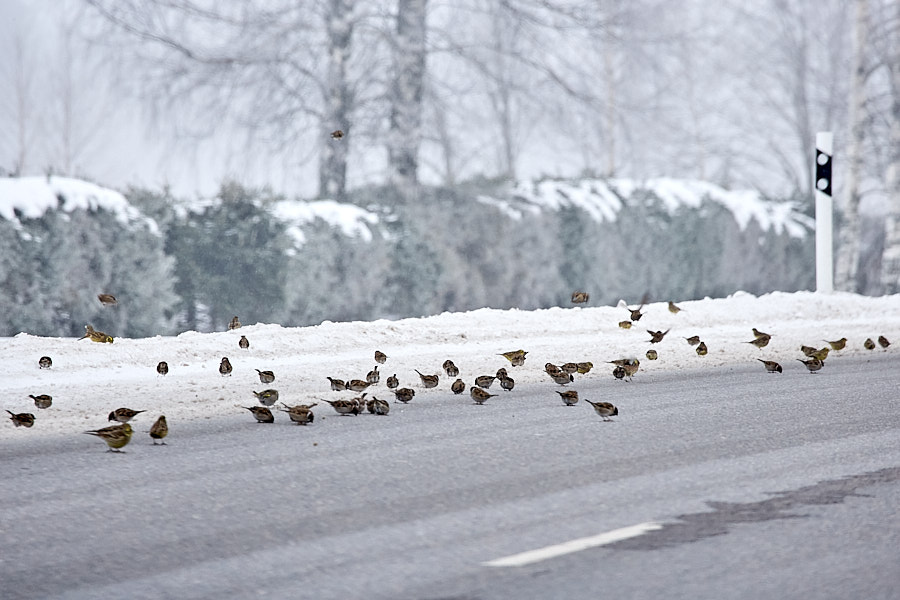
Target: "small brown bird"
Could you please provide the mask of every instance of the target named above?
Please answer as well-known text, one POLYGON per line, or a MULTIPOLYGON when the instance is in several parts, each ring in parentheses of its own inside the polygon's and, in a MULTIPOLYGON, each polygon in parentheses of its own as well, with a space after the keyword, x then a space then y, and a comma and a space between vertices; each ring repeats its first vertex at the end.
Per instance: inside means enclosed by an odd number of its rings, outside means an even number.
POLYGON ((592 362, 578 362, 577 365, 577 373, 581 374, 585 374, 589 373, 593 366, 592 362))
POLYGON ((234 330, 239 328, 242 326, 238 316, 234 316, 231 320, 228 325, 228 329, 230 330, 234 330))
POLYGON ((827 342, 830 345, 831 349, 838 351, 844 349, 848 340, 845 336, 840 339, 835 341, 822 340, 827 342))
POLYGON ((131 427, 127 422, 119 425, 115 425, 95 430, 83 432, 85 433, 99 437, 105 441, 109 447, 108 452, 121 452, 120 449, 129 443, 131 439, 133 431, 131 427))
POLYGON ((699 356, 703 356, 707 355, 708 351, 707 345, 703 342, 701 341, 695 350, 696 352, 699 356))
POLYGON ((351 379, 347 384, 347 389, 356 392, 363 392, 371 385, 366 381, 358 379, 351 379))
POLYGON ((270 410, 270 409, 264 406, 254 406, 252 407, 243 407, 251 412, 256 419, 258 423, 274 423, 274 416, 270 410))
POLYGON ((487 389, 491 387, 492 384, 496 377, 492 375, 483 375, 475 378, 475 385, 479 387, 487 389))
POLYGON ((768 335, 760 335, 753 340, 745 343, 751 344, 759 348, 763 348, 769 344, 771 337, 768 335))
POLYGON ((506 352, 499 354, 510 362, 511 366, 521 366, 524 364, 526 356, 528 352, 520 349, 519 350, 506 352))
POLYGON ((459 376, 459 370, 453 362, 452 360, 448 359, 443 362, 442 367, 446 374, 448 378, 453 378, 459 376))
POLYGON ((551 375, 559 374, 563 372, 560 367, 552 363, 547 362, 544 369, 547 374, 551 375))
POLYGON ((109 413, 108 421, 116 421, 122 423, 126 423, 132 419, 137 415, 147 411, 143 410, 133 410, 129 408, 121 407, 109 413))
POLYGON ((881 335, 877 338, 879 344, 882 348, 886 350, 890 346, 890 342, 885 336, 881 335))
POLYGON ((279 394, 278 390, 274 389, 267 389, 260 392, 252 391, 254 395, 262 405, 267 406, 273 406, 277 402, 279 398, 279 394))
POLYGON ((222 357, 219 367, 219 371, 222 376, 230 376, 233 370, 231 363, 227 357, 222 357))
POLYGON ((451 391, 458 395, 463 393, 466 389, 466 385, 462 379, 456 379, 451 385, 451 391))
POLYGON ((613 369, 612 373, 615 378, 619 380, 623 380, 626 376, 626 372, 624 366, 618 365, 613 369))
POLYGON ((765 368, 768 373, 782 373, 783 371, 782 366, 777 362, 768 360, 756 359, 763 364, 765 368))
POLYGON ((638 359, 634 358, 635 359, 629 359, 623 366, 627 377, 630 381, 632 379, 634 374, 636 374, 639 369, 640 363, 638 359))
POLYGON ((814 347, 803 345, 801 345, 800 349, 802 353, 808 357, 810 357, 818 351, 818 349, 814 347))
POLYGON ((275 375, 273 371, 269 370, 262 371, 258 369, 255 369, 257 372, 261 383, 266 384, 272 383, 275 379, 275 375))
POLYGON ((7 412, 11 415, 10 419, 16 427, 25 426, 23 427, 29 428, 33 426, 35 421, 35 416, 30 413, 14 413, 8 410, 5 412, 7 412))
POLYGON ((585 401, 591 405, 596 413, 605 421, 612 421, 611 417, 619 415, 617 407, 610 403, 606 402, 595 402, 585 399, 585 401))
POLYGON ((39 360, 39 369, 47 369, 51 368, 52 364, 52 359, 48 356, 42 356, 39 360))
POLYGON ((417 373, 420 377, 423 387, 428 388, 433 388, 437 386, 439 382, 439 379, 438 375, 426 375, 416 370, 417 373))
POLYGON ((662 341, 665 336, 671 329, 667 329, 665 332, 661 331, 655 331, 647 330, 651 337, 649 341, 651 343, 658 343, 662 341))
POLYGON ((871 338, 867 338, 864 343, 864 348, 868 350, 872 350, 876 347, 875 343, 871 338))
POLYGON ((326 403, 330 404, 335 411, 342 416, 352 415, 357 416, 360 411, 360 407, 359 402, 355 400, 340 399, 335 401, 325 400, 326 403))
POLYGON ((101 304, 105 306, 113 306, 117 305, 117 300, 114 295, 108 294, 99 294, 98 298, 101 304))
POLYGON ((336 140, 340 140, 344 137, 344 133, 342 130, 338 129, 339 130, 334 130, 330 135, 332 139, 336 140))
POLYGON ((686 338, 685 339, 689 345, 693 346, 697 345, 701 343, 700 337, 697 335, 696 335, 686 338))
POLYGON ((501 388, 507 391, 512 391, 515 385, 515 382, 513 378, 507 376, 507 377, 500 378, 500 384, 501 388))
POLYGON ((372 370, 368 372, 366 376, 366 380, 370 385, 374 385, 380 382, 380 375, 377 364, 372 370))
POLYGON ((317 405, 317 402, 310 405, 299 404, 301 405, 289 406, 283 403, 282 404, 285 408, 280 410, 283 412, 287 412, 291 421, 299 425, 305 426, 314 422, 315 418, 314 414, 311 409, 317 405))
POLYGON ((52 396, 46 394, 36 395, 28 395, 34 402, 36 408, 41 409, 45 409, 49 408, 52 404, 52 396))
POLYGON ((161 440, 161 445, 168 445, 162 440, 168 435, 168 427, 165 415, 161 415, 151 427, 149 433, 150 436, 153 440, 153 445, 157 445, 157 440, 161 440))
POLYGON ((332 391, 342 391, 347 389, 347 385, 345 381, 340 379, 336 379, 331 377, 325 377, 329 380, 332 391))
POLYGON ((572 406, 576 404, 579 400, 579 398, 577 390, 567 390, 563 391, 556 391, 557 395, 558 393, 566 406, 572 406))
POLYGON ((551 374, 551 379, 556 383, 560 385, 565 385, 574 381, 574 375, 560 371, 558 374, 551 374))
POLYGON ((668 304, 668 309, 672 314, 676 314, 680 312, 682 309, 676 305, 671 301, 669 301, 668 304))
POLYGON ((396 400, 400 402, 405 404, 409 402, 413 399, 415 395, 415 391, 411 388, 400 388, 394 391, 396 400))
POLYGON ((78 340, 88 338, 93 342, 102 343, 114 343, 114 338, 106 333, 94 330, 91 325, 85 325, 86 334, 78 340))
POLYGON ((771 334, 766 333, 758 330, 754 327, 752 330, 753 335, 758 338, 761 337, 771 337, 771 334))
POLYGON ((824 362, 816 358, 811 358, 808 360, 796 359, 804 364, 811 374, 819 370, 824 366, 824 362))
POLYGON ((497 370, 496 374, 496 378, 499 380, 508 377, 508 373, 506 369, 501 367, 497 370))
POLYGON ((589 294, 585 292, 575 291, 571 297, 571 303, 577 304, 586 303, 589 299, 589 294))
POLYGON ((156 365, 156 370, 159 375, 163 376, 167 375, 169 371, 169 367, 166 361, 161 361, 156 365))
POLYGON ((631 309, 626 304, 625 308, 630 312, 630 319, 635 322, 640 320, 644 313, 641 312, 641 310, 645 304, 649 301, 649 294, 644 294, 640 306, 636 309, 631 309))
POLYGON ((370 402, 370 412, 373 412, 375 415, 386 416, 389 414, 390 408, 390 404, 386 401, 374 397, 370 402))
POLYGON ((633 326, 632 325, 631 321, 627 320, 623 321, 620 321, 618 324, 619 327, 625 329, 629 329, 633 326))
POLYGON ((241 349, 248 349, 250 345, 249 340, 243 335, 241 335, 238 344, 241 349))
POLYGON ((476 404, 481 405, 491 397, 496 397, 496 394, 491 394, 485 390, 481 388, 473 385, 470 389, 470 397, 474 400, 476 404))
POLYGON ((823 347, 810 355, 810 358, 814 358, 819 360, 823 362, 826 360, 831 349, 828 347, 823 347))
POLYGON ((560 367, 563 372, 570 374, 574 374, 578 372, 578 367, 576 363, 572 362, 567 362, 569 363, 565 363, 560 367))
POLYGON ((386 354, 380 351, 376 350, 374 354, 374 358, 377 364, 384 364, 388 358, 386 354))
POLYGON ((391 390, 396 389, 399 385, 399 381, 395 373, 387 378, 386 382, 386 386, 391 390))
POLYGON ((648 360, 657 360, 658 358, 658 353, 657 351, 653 349, 649 349, 645 354, 648 360))

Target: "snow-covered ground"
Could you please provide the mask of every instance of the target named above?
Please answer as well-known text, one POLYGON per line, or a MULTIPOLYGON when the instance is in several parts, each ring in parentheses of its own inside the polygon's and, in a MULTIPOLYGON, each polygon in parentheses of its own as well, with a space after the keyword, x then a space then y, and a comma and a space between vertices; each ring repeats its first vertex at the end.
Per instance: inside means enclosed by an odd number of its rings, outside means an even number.
MULTIPOLYGON (((583 376, 610 386, 610 400, 615 400, 615 385, 630 385, 613 379, 608 361, 632 355, 642 360, 633 385, 652 384, 656 372, 683 369, 709 370, 744 365, 758 365, 761 377, 768 377, 757 358, 776 360, 784 365, 785 375, 807 372, 798 361, 800 344, 823 347, 826 341, 848 337, 847 348, 830 354, 824 369, 838 369, 843 356, 886 352, 880 346, 871 351, 864 349, 863 340, 883 335, 895 343, 887 352, 900 352, 900 296, 866 297, 851 294, 773 293, 759 297, 739 292, 727 298, 679 302, 682 312, 670 314, 664 301, 647 305, 643 318, 627 331, 617 325, 630 316, 623 306, 555 308, 533 311, 487 309, 395 321, 332 323, 300 328, 286 328, 272 324, 247 325, 235 331, 204 334, 188 332, 172 337, 115 340, 113 344, 94 343, 86 339, 37 337, 24 333, 4 340, 0 349, 2 409, 36 414, 34 428, 15 428, 8 418, 0 426, 0 447, 26 437, 73 434, 107 425, 107 413, 121 406, 148 412, 134 420, 137 432, 146 432, 158 415, 165 414, 172 428, 188 420, 216 418, 251 419, 251 414, 239 407, 257 404, 251 391, 274 387, 288 405, 320 400, 319 414, 332 414, 321 400, 355 396, 352 392, 332 392, 326 377, 363 379, 375 365, 374 352, 380 350, 388 355, 379 384, 369 389, 370 394, 394 401, 384 384, 387 376, 396 373, 402 386, 414 387, 417 396, 405 411, 425 402, 472 403, 468 393, 457 397, 449 391, 450 382, 441 371, 441 363, 450 357, 469 386, 477 375, 493 373, 505 365, 518 383, 546 383, 550 402, 557 387, 543 371, 544 363, 593 361, 594 368, 588 375, 576 375, 574 389, 583 376), (522 348, 529 352, 524 366, 513 369, 499 353, 522 348), (774 335, 764 350, 745 343, 753 339, 752 326, 774 335), (442 375, 438 388, 423 389, 415 370, 442 375), (698 334, 710 349, 702 358, 684 338, 698 334), (52 408, 36 409, 28 394, 53 396, 52 408), (232 377, 222 377, 217 369, 223 355, 235 366, 232 377), (650 344, 647 331, 672 328, 659 344, 650 344), (262 385, 254 369, 275 371, 275 383, 262 385), (156 374, 156 363, 165 360, 171 366, 167 377, 156 374), (52 369, 39 370, 38 359, 45 354, 53 359, 52 369), (659 359, 651 362, 643 356, 651 346, 659 351, 659 359), (252 344, 246 351, 237 346, 241 334, 252 344)), ((275 426, 291 424, 284 413, 278 413, 275 426)))

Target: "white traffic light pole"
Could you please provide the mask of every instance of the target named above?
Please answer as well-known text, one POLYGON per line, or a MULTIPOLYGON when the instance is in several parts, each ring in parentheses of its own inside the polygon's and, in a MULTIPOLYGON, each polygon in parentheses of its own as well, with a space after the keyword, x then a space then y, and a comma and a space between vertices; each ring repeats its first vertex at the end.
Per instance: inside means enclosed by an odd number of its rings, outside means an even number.
POLYGON ((829 132, 818 132, 816 136, 816 163, 815 167, 816 207, 815 213, 816 227, 816 291, 821 292, 833 292, 833 211, 832 188, 832 154, 833 134, 829 132))

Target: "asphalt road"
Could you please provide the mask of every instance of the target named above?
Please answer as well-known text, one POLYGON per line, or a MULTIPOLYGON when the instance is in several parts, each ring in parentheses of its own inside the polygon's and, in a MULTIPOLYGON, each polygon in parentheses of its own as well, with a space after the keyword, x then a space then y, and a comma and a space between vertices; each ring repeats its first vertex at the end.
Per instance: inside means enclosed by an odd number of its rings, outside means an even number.
POLYGON ((615 422, 602 422, 585 403, 563 407, 551 382, 519 388, 476 407, 467 396, 421 392, 409 406, 393 404, 390 416, 340 417, 320 404, 314 426, 262 425, 230 406, 202 423, 172 423, 168 446, 152 447, 143 421, 125 455, 112 454, 93 436, 75 435, 7 446, 0 462, 0 588, 1 598, 127 598, 131 599, 268 598, 456 600, 578 598, 900 598, 900 377, 895 356, 883 353, 868 359, 834 359, 815 376, 796 369, 771 375, 756 367, 677 373, 640 373, 631 384, 593 373, 575 383, 583 398, 612 400, 621 410, 615 422), (561 544, 643 524, 647 532, 637 536, 556 556, 528 555, 535 561, 519 566, 491 566, 493 561, 561 544))

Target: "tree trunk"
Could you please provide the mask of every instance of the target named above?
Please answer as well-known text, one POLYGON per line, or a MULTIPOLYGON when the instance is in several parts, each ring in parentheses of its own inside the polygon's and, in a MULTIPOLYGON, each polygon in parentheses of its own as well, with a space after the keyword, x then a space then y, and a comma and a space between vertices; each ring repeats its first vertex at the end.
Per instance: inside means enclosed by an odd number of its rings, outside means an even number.
POLYGON ((326 92, 322 138, 323 145, 319 169, 319 196, 341 201, 346 198, 346 181, 351 127, 350 120, 350 110, 353 104, 352 93, 347 74, 347 66, 350 59, 354 18, 352 13, 356 0, 329 0, 328 11, 325 22, 328 42, 328 75, 325 84, 326 92), (331 137, 331 132, 341 130, 344 134, 343 138, 336 139, 331 137))
POLYGON ((418 183, 418 152, 422 138, 423 91, 426 63, 426 14, 427 0, 399 0, 398 5, 395 53, 394 57, 395 73, 390 91, 391 107, 388 140, 389 177, 391 182, 398 190, 404 200, 411 200, 415 195, 418 183))
MULTIPOLYGON (((882 266, 881 281, 884 293, 897 293, 900 289, 900 61, 895 60, 887 64, 890 71, 890 86, 892 95, 891 108, 888 116, 890 120, 890 162, 887 168, 886 183, 889 200, 889 206, 885 224, 885 242, 882 257, 882 266)), ((896 27, 891 35, 900 38, 900 27, 896 27)), ((894 47, 900 48, 900 39, 895 39, 894 47)), ((897 12, 900 13, 900 5, 897 12)))
POLYGON ((839 236, 838 251, 835 272, 836 289, 854 292, 858 292, 858 272, 860 252, 860 219, 859 214, 860 192, 860 176, 862 164, 862 149, 865 121, 864 111, 866 72, 866 53, 868 29, 868 0, 855 0, 855 49, 854 70, 851 82, 849 116, 851 137, 848 153, 848 169, 846 179, 846 195, 843 224, 839 236))

